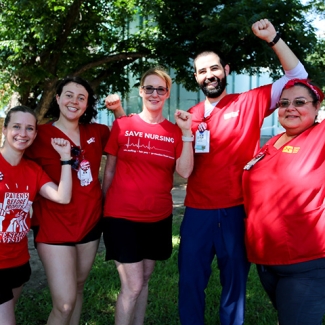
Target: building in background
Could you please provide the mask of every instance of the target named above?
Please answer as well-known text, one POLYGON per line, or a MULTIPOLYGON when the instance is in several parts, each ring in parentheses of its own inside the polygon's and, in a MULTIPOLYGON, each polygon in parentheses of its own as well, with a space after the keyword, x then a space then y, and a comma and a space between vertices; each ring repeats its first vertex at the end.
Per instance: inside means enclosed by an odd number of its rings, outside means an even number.
MULTIPOLYGON (((188 110, 188 109, 204 99, 204 95, 201 90, 194 92, 189 92, 181 85, 173 83, 170 98, 165 103, 163 115, 173 122, 175 121, 173 116, 176 109, 188 110)), ((244 92, 256 87, 271 83, 272 80, 266 71, 259 74, 251 76, 243 74, 239 74, 231 73, 227 78, 227 91, 229 94, 234 93, 239 93, 244 92)), ((140 113, 142 110, 142 101, 137 87, 134 87, 129 93, 127 97, 123 98, 122 104, 126 114, 135 113, 140 113)), ((261 133, 261 144, 274 135, 278 134, 282 130, 278 123, 277 112, 276 112, 265 119, 261 133)), ((126 27, 125 32, 127 34, 138 31, 143 26, 144 18, 146 21, 148 17, 135 16, 133 21, 130 21, 126 27)), ((101 111, 98 117, 98 122, 108 125, 112 125, 114 119, 113 114, 109 113, 106 111, 101 111)), ((129 85, 135 85, 137 81, 129 75, 129 85)), ((168 72, 173 79, 174 75, 172 70, 168 72)))
MULTIPOLYGON (((174 115, 175 109, 187 110, 205 98, 204 93, 200 90, 193 92, 188 91, 181 85, 173 83, 170 98, 165 102, 164 111, 164 116, 170 121, 174 122, 174 115)), ((262 74, 248 76, 250 75, 231 73, 227 78, 227 94, 244 92, 257 87, 271 83, 272 83, 272 80, 267 72, 260 73, 262 74)), ((271 137, 277 134, 283 130, 279 124, 277 112, 276 112, 266 118, 262 127, 261 134, 261 140, 262 144, 271 137)), ((138 87, 133 87, 128 96, 122 99, 123 107, 127 114, 136 113, 140 113, 142 109, 142 102, 139 93, 138 87)), ((97 122, 108 125, 112 125, 114 119, 113 114, 109 113, 106 111, 100 111, 97 122)), ((132 85, 136 84, 136 80, 130 77, 130 84, 132 85)), ((172 78, 175 77, 172 70, 170 74, 172 78)))

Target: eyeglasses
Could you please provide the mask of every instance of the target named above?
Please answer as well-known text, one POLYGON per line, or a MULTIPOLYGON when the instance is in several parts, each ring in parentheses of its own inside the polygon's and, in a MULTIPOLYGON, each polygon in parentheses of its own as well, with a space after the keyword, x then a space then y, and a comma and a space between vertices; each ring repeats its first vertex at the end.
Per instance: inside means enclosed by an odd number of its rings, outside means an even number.
POLYGON ((80 147, 74 146, 75 147, 71 147, 72 164, 71 165, 72 169, 73 169, 77 171, 79 170, 80 161, 83 160, 79 157, 84 154, 84 149, 83 151, 80 147))
POLYGON ((309 102, 315 102, 312 100, 308 101, 308 100, 301 98, 297 98, 291 101, 286 99, 284 99, 280 100, 277 104, 277 107, 282 108, 288 108, 292 102, 292 104, 295 107, 301 107, 308 103, 309 102))
POLYGON ((156 90, 158 95, 164 95, 168 92, 168 88, 161 87, 155 88, 151 86, 142 86, 141 88, 143 89, 146 94, 151 94, 156 90))

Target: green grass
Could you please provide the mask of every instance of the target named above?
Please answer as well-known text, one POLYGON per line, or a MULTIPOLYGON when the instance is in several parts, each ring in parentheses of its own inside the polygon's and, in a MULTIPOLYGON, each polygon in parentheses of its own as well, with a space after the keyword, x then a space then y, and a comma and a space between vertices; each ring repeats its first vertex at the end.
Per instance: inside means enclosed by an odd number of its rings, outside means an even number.
MULTIPOLYGON (((169 260, 162 262, 157 262, 156 267, 149 284, 149 296, 145 325, 180 325, 177 311, 178 279, 177 260, 179 241, 179 229, 182 213, 182 208, 174 217, 173 239, 174 247, 173 254, 169 260)), ((114 324, 114 308, 120 285, 118 275, 113 262, 104 262, 104 254, 99 252, 93 267, 85 288, 84 304, 80 325, 99 325, 114 324)), ((246 318, 245 325, 262 325, 277 324, 276 313, 263 290, 259 281, 255 266, 252 265, 249 275, 247 291, 246 318)), ((44 325, 51 309, 51 300, 49 292, 47 288, 39 291, 27 290, 23 292, 18 304, 16 313, 18 325, 44 325)), ((219 275, 215 261, 212 266, 213 272, 206 293, 206 325, 220 324, 218 314, 220 291, 219 275)))

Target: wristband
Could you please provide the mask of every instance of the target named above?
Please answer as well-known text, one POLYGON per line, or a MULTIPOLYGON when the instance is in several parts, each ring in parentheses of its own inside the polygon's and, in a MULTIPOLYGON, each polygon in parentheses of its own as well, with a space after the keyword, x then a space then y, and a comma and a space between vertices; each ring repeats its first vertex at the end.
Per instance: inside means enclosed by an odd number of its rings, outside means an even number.
POLYGON ((269 46, 272 47, 278 42, 281 37, 281 35, 278 31, 276 35, 274 38, 271 42, 268 43, 269 46))
POLYGON ((61 161, 61 165, 72 165, 73 161, 73 159, 69 159, 71 160, 67 160, 61 161))
POLYGON ((185 142, 193 142, 194 140, 194 135, 189 136, 191 137, 183 136, 182 137, 182 141, 185 142))

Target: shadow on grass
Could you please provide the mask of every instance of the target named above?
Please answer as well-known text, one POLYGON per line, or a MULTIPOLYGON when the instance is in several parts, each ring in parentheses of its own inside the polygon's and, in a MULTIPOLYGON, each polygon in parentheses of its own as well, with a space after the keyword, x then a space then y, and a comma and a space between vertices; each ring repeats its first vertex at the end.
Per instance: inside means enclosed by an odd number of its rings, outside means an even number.
MULTIPOLYGON (((184 208, 174 211, 173 238, 174 249, 170 259, 162 262, 157 262, 156 267, 149 284, 149 294, 147 311, 145 325, 180 325, 177 308, 178 286, 178 278, 177 259, 179 244, 179 230, 184 208)), ((104 262, 104 251, 97 254, 95 262, 85 287, 83 310, 80 325, 99 325, 114 324, 114 311, 116 299, 120 288, 119 278, 113 261, 104 262)), ((246 320, 244 324, 251 325, 277 325, 276 314, 260 284, 255 266, 252 264, 247 286, 246 320)), ((17 325, 44 325, 51 309, 51 300, 48 289, 24 291, 17 307, 17 325)), ((212 266, 212 273, 206 293, 206 325, 220 324, 218 314, 220 290, 219 274, 215 260, 212 266)))

